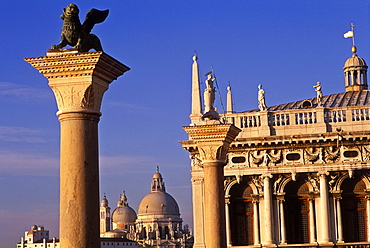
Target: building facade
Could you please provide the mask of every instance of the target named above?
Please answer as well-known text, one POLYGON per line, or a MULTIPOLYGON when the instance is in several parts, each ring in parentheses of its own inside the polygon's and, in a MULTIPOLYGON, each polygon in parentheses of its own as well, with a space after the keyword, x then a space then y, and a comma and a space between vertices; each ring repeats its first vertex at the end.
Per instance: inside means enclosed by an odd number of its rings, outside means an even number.
POLYGON ((117 208, 113 211, 111 220, 106 216, 110 216, 110 208, 105 195, 101 202, 100 214, 101 226, 101 232, 100 236, 106 238, 126 238, 136 242, 141 247, 165 247, 172 248, 191 247, 193 240, 187 225, 183 226, 179 207, 176 201, 171 195, 166 192, 164 181, 158 167, 152 178, 150 193, 143 198, 138 208, 138 214, 129 206, 125 192, 122 193, 117 204, 117 208))
MULTIPOLYGON (((344 69, 345 92, 323 96, 320 83, 314 86, 318 97, 275 106, 264 107, 264 91, 259 96, 260 105, 258 109, 237 113, 232 110, 232 98, 230 86, 228 89, 227 114, 220 114, 219 122, 232 124, 242 130, 230 146, 227 153, 227 161, 224 168, 224 194, 227 247, 313 247, 317 246, 370 247, 370 94, 367 83, 367 66, 364 60, 355 53, 345 62, 344 69)), ((204 170, 199 150, 195 142, 190 138, 179 143, 189 152, 191 158, 195 247, 206 247, 205 238, 205 229, 214 227, 205 226, 205 211, 204 170)), ((217 125, 217 121, 203 117, 197 58, 194 55, 192 83, 192 109, 190 126, 209 125, 217 125)))

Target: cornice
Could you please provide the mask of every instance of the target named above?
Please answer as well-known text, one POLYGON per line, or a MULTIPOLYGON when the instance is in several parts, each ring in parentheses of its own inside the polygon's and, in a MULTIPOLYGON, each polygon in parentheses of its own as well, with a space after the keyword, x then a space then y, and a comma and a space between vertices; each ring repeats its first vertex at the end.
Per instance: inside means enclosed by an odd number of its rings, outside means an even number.
POLYGON ((131 68, 126 66, 110 56, 102 52, 72 53, 63 53, 61 52, 56 55, 52 55, 39 57, 25 58, 25 61, 29 63, 48 79, 54 79, 70 77, 75 77, 96 76, 109 83, 116 79, 131 68))

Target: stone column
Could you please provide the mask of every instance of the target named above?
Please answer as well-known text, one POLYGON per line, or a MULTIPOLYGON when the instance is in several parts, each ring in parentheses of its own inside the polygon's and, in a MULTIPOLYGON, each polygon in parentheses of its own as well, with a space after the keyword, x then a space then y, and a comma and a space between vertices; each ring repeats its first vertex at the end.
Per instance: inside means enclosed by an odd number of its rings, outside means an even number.
POLYGON ((263 231, 265 232, 263 244, 269 245, 273 244, 273 230, 272 219, 273 217, 272 212, 273 214, 272 205, 272 195, 271 184, 270 180, 273 176, 270 174, 260 176, 263 178, 263 191, 264 197, 263 195, 264 203, 264 210, 263 231))
POLYGON ((255 194, 252 195, 253 213, 253 217, 254 241, 254 245, 260 245, 260 237, 259 222, 260 218, 259 217, 258 205, 259 201, 259 195, 255 194))
POLYGON ((49 80, 49 84, 55 95, 59 111, 57 113, 60 123, 60 133, 61 137, 60 146, 60 244, 61 248, 77 247, 81 248, 94 247, 100 247, 99 212, 99 175, 98 152, 98 123, 101 115, 100 108, 103 95, 110 83, 130 69, 103 52, 78 53, 74 50, 65 49, 64 52, 49 53, 44 57, 27 58, 26 60, 49 80))
POLYGON ((285 219, 284 204, 285 198, 284 200, 285 192, 277 194, 277 198, 279 206, 278 207, 279 211, 280 223, 280 242, 281 244, 285 244, 287 243, 286 238, 286 230, 285 219))
POLYGON ((231 232, 230 223, 230 213, 229 209, 230 201, 230 196, 226 196, 228 197, 225 200, 225 208, 226 226, 226 234, 227 246, 232 246, 231 232))
POLYGON ((202 163, 204 175, 204 201, 205 223, 205 239, 206 247, 213 248, 222 248, 226 247, 226 236, 225 213, 224 178, 224 166, 226 162, 226 154, 230 145, 241 130, 230 124, 216 124, 214 125, 202 125, 183 127, 188 134, 190 138, 195 144, 199 152, 202 163))
POLYGON ((308 200, 309 202, 309 213, 310 231, 310 243, 315 243, 316 241, 316 236, 315 219, 315 214, 314 201, 314 197, 311 196, 308 200))
POLYGON ((330 174, 327 172, 320 172, 318 173, 320 180, 320 222, 321 226, 320 230, 321 234, 321 240, 317 241, 320 243, 330 243, 330 237, 329 216, 329 192, 328 188, 327 177, 330 174))
MULTIPOLYGON (((370 193, 369 195, 370 191, 369 190, 365 190, 365 192, 368 194, 365 196, 366 202, 366 213, 367 223, 370 223, 370 193)), ((367 230, 367 240, 370 241, 370 229, 368 225, 367 230)))

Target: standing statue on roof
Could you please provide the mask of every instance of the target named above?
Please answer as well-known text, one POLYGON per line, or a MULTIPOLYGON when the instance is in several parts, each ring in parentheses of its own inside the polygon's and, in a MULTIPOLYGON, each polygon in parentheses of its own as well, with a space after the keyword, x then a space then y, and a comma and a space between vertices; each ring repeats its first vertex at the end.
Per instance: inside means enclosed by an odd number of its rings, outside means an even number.
POLYGON ((91 9, 87 14, 84 22, 82 25, 79 19, 79 8, 74 4, 69 4, 64 10, 63 14, 61 15, 61 19, 64 21, 63 24, 61 36, 62 39, 58 45, 53 45, 51 49, 60 49, 68 45, 72 46, 80 52, 87 52, 91 49, 98 51, 103 51, 99 38, 95 35, 90 33, 95 24, 103 22, 108 16, 109 10, 100 11, 96 9, 91 9))
POLYGON ((267 108, 265 101, 265 92, 262 88, 262 86, 260 83, 258 86, 259 91, 258 89, 258 107, 260 111, 264 111, 268 109, 267 108))
POLYGON ((318 83, 314 86, 312 87, 314 87, 317 94, 317 106, 322 106, 322 95, 323 97, 321 84, 320 82, 316 82, 318 83))
POLYGON ((215 93, 216 91, 213 84, 216 79, 217 78, 212 75, 212 71, 206 74, 207 78, 205 82, 206 86, 206 88, 204 92, 204 106, 205 104, 204 112, 205 112, 202 118, 205 119, 215 120, 219 120, 219 116, 215 108, 214 109, 215 93))

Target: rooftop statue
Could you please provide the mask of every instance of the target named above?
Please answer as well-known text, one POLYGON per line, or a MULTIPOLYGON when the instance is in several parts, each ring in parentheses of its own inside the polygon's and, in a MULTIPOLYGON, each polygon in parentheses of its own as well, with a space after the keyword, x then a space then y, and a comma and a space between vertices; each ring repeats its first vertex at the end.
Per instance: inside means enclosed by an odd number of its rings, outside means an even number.
POLYGON ((61 15, 61 19, 64 21, 63 24, 61 36, 61 42, 57 45, 53 45, 51 49, 60 49, 68 45, 72 46, 80 52, 87 52, 91 49, 98 51, 103 51, 99 38, 95 35, 90 33, 95 24, 103 22, 107 18, 109 11, 108 9, 103 11, 98 10, 94 9, 89 10, 86 16, 84 23, 82 25, 79 19, 79 8, 74 4, 70 4, 64 9, 64 13, 61 15))
POLYGON ((265 103, 265 92, 262 88, 262 86, 260 83, 258 86, 259 91, 258 89, 258 107, 260 111, 264 111, 268 108, 267 107, 265 103))
POLYGON ((321 84, 320 82, 316 82, 318 83, 314 86, 312 87, 314 87, 317 94, 317 106, 322 106, 322 96, 323 96, 321 84))

